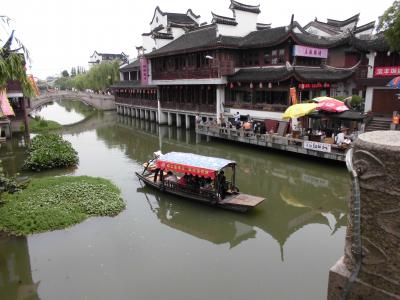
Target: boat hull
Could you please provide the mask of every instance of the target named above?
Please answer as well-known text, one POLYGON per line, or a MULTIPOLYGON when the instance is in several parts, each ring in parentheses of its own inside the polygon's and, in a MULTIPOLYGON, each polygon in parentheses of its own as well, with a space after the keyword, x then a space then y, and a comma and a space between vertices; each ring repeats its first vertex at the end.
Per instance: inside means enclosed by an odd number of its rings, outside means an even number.
POLYGON ((153 177, 150 176, 148 177, 137 172, 135 172, 138 178, 142 181, 148 186, 158 190, 162 192, 174 195, 183 198, 222 208, 231 210, 239 212, 245 212, 259 204, 265 200, 264 198, 249 195, 240 193, 237 193, 233 195, 229 195, 222 200, 220 200, 215 197, 211 197, 209 192, 208 195, 202 195, 198 193, 189 193, 169 188, 168 186, 162 185, 159 181, 154 183, 153 177))

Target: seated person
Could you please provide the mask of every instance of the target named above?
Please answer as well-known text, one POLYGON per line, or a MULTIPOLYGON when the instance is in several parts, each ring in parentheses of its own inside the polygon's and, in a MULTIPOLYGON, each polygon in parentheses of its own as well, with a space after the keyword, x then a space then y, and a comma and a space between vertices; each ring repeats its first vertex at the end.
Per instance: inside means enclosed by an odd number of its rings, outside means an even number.
POLYGON ((253 125, 249 122, 245 122, 243 126, 244 129, 247 130, 251 130, 252 126, 253 125))
POLYGON ((179 181, 178 180, 177 176, 170 171, 168 171, 166 177, 164 179, 168 181, 175 182, 179 181))
POLYGON ((188 175, 186 174, 183 176, 178 180, 178 184, 182 186, 187 186, 188 180, 188 175))

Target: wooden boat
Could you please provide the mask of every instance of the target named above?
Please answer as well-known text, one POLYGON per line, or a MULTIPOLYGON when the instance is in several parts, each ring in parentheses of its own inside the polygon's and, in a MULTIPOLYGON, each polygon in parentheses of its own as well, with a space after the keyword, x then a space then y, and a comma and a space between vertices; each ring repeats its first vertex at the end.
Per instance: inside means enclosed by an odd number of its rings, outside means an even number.
POLYGON ((139 179, 143 181, 146 185, 166 193, 201 202, 219 207, 237 211, 244 212, 254 207, 264 201, 264 198, 240 193, 235 184, 235 178, 236 162, 224 159, 204 156, 189 153, 171 152, 159 157, 144 164, 144 169, 142 173, 135 172, 139 179), (193 179, 192 183, 182 184, 182 177, 193 179), (180 177, 167 177, 168 172, 179 173, 180 177), (230 174, 230 180, 226 180, 224 171, 230 174), (208 184, 201 184, 206 182, 207 180, 208 184))

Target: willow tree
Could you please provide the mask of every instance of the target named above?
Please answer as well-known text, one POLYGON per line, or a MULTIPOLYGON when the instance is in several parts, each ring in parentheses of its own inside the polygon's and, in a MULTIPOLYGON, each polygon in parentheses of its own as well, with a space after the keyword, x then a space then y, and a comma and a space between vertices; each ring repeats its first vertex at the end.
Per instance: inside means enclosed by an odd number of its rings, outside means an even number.
MULTIPOLYGON (((25 54, 29 59, 29 54, 27 50, 23 45, 18 39, 14 37, 14 30, 11 34, 5 43, 0 49, 0 91, 6 92, 7 84, 8 81, 19 81, 21 84, 23 94, 27 97, 30 97, 34 95, 34 91, 30 82, 27 77, 25 66, 25 54), (11 49, 14 39, 19 47, 15 49, 11 49)), ((8 25, 10 20, 7 16, 0 16, 0 22, 6 23, 8 25)))
POLYGON ((377 27, 377 32, 383 32, 389 44, 391 51, 396 51, 396 52, 400 51, 400 1, 396 0, 384 13, 383 15, 379 17, 379 21, 377 27))

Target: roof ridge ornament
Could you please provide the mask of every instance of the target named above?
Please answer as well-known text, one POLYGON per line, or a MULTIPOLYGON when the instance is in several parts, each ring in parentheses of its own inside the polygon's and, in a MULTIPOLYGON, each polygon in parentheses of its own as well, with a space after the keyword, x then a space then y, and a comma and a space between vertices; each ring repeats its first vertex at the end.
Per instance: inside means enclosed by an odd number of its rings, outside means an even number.
POLYGON ((260 4, 256 5, 252 5, 244 4, 234 0, 231 0, 231 3, 229 7, 232 10, 239 10, 257 14, 261 13, 260 8, 260 4))

